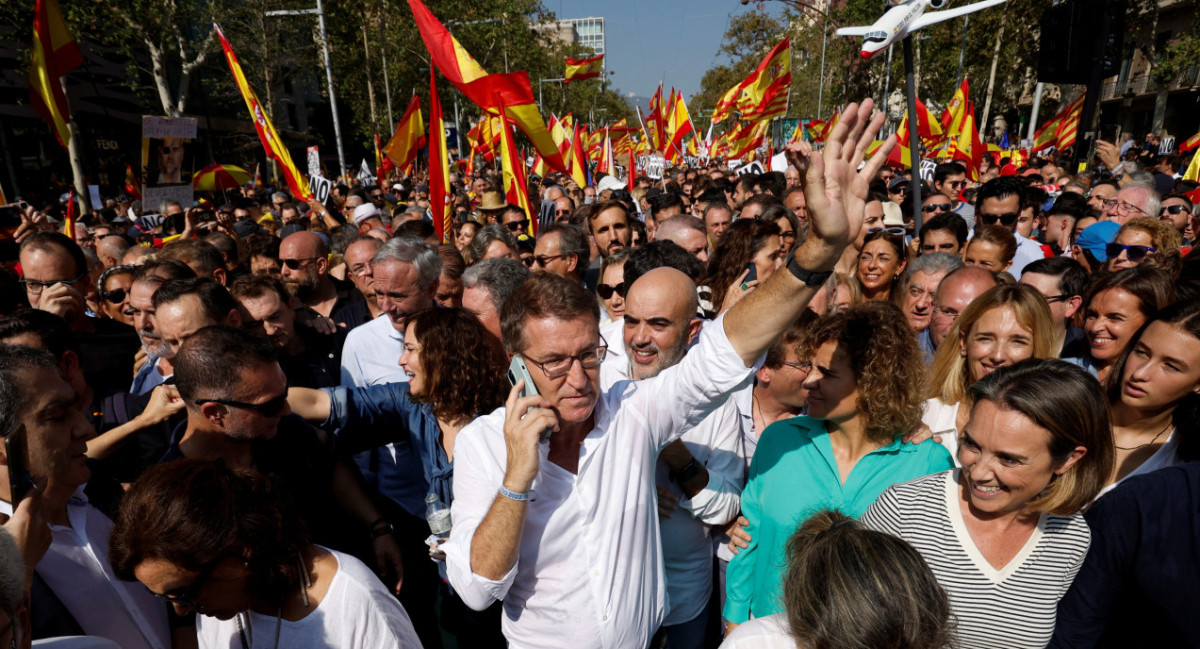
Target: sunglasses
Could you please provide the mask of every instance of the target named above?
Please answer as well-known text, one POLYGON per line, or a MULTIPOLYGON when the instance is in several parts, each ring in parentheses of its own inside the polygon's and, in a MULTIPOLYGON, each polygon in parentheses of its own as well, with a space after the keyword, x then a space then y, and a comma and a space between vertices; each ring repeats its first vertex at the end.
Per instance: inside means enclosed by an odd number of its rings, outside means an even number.
POLYGON ((885 232, 891 235, 903 236, 907 233, 904 228, 896 226, 890 227, 872 227, 867 229, 867 234, 872 235, 879 232, 885 232))
POLYGON ((238 401, 223 399, 197 399, 193 402, 197 405, 202 405, 208 403, 215 403, 231 407, 254 411, 263 416, 269 418, 278 416, 287 405, 287 394, 285 393, 260 404, 252 404, 238 401))
POLYGON ((943 184, 950 187, 954 189, 959 189, 963 188, 968 184, 965 180, 963 181, 945 181, 943 184))
POLYGON ((289 259, 281 259, 279 260, 281 264, 291 270, 296 270, 307 266, 307 262, 313 261, 320 258, 318 257, 311 258, 289 259))
POLYGON ((1105 250, 1108 258, 1111 259, 1117 257, 1124 251, 1127 257, 1131 261, 1139 261, 1145 258, 1149 253, 1156 252, 1156 248, 1150 246, 1138 245, 1126 245, 1113 242, 1106 245, 1105 250))
POLYGON ((615 285, 601 284, 597 284, 597 293, 602 299, 607 300, 611 299, 614 293, 624 298, 626 293, 625 283, 622 282, 615 285))
POLYGON ((1188 207, 1184 205, 1174 205, 1163 207, 1160 211, 1160 215, 1168 213, 1172 215, 1177 215, 1186 211, 1190 211, 1188 207))
POLYGON ((927 213, 932 213, 940 211, 944 211, 947 212, 951 211, 951 205, 948 203, 944 204, 930 204, 922 206, 922 212, 927 213))
POLYGON ((104 291, 99 294, 102 300, 111 304, 117 304, 121 303, 126 299, 127 293, 125 289, 121 288, 110 291, 104 291))
POLYGON ((998 215, 986 214, 982 214, 978 216, 979 220, 985 225, 994 225, 999 223, 1005 226, 1011 226, 1015 224, 1019 216, 1019 213, 1011 212, 998 215))
POLYGON ((504 224, 506 228, 513 232, 520 232, 525 230, 529 224, 529 220, 523 220, 519 221, 515 221, 504 224))

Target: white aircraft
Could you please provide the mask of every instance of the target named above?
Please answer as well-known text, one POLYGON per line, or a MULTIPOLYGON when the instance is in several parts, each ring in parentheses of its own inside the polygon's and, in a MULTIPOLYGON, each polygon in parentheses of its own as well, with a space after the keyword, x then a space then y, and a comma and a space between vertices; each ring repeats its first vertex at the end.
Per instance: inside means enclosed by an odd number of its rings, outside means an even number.
POLYGON ((927 8, 942 9, 950 0, 904 0, 897 2, 890 2, 883 16, 872 25, 841 28, 835 33, 842 36, 860 36, 864 38, 861 56, 867 60, 897 41, 901 40, 910 34, 935 23, 955 18, 1003 3, 1007 0, 985 0, 960 8, 926 14, 927 8))

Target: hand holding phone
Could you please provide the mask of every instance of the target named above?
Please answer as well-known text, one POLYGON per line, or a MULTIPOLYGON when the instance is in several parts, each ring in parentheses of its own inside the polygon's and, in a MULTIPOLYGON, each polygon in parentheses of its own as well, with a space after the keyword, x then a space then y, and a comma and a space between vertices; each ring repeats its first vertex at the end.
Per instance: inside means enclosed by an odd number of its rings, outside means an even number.
POLYGON ((757 280, 757 268, 755 262, 751 261, 746 264, 744 269, 746 273, 746 275, 742 282, 741 286, 743 290, 747 289, 750 282, 753 282, 757 280))
POLYGON ((5 437, 5 446, 6 460, 10 484, 11 503, 15 509, 16 505, 27 496, 35 486, 28 468, 28 459, 25 428, 22 424, 16 430, 5 437))
MULTIPOLYGON (((518 382, 523 380, 523 387, 518 398, 522 398, 539 395, 537 390, 523 357, 519 354, 514 354, 508 371, 508 375, 511 385, 516 386, 518 382)), ((542 432, 540 442, 547 442, 552 432, 553 431, 548 428, 542 432)))

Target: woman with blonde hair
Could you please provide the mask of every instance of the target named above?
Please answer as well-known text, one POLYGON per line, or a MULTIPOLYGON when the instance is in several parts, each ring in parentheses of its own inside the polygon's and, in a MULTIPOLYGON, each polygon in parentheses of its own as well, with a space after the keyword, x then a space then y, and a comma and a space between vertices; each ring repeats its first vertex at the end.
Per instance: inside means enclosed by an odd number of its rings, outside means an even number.
POLYGON ((968 388, 998 368, 1029 358, 1047 359, 1056 357, 1056 338, 1051 314, 1044 297, 1034 287, 1018 284, 997 285, 973 300, 958 318, 934 356, 929 378, 928 397, 923 407, 922 421, 952 454, 956 454, 959 433, 967 426, 972 405, 967 400, 968 388))
POLYGON ((1102 387, 1082 368, 1057 360, 1028 359, 992 372, 970 387, 971 417, 962 433, 958 457, 962 467, 889 487, 860 519, 865 526, 900 537, 916 547, 948 594, 956 625, 955 649, 1040 649, 1047 646, 1055 627, 1057 605, 1078 573, 1092 540, 1081 510, 1097 496, 1112 470, 1114 453, 1107 402, 1102 387))

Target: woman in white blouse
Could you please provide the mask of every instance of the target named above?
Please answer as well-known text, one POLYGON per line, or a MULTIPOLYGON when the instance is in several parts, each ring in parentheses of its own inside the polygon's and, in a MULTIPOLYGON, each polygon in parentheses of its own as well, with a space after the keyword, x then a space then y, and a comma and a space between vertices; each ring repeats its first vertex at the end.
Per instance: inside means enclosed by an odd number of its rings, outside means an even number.
POLYGON ((865 526, 902 537, 919 551, 949 595, 956 625, 956 649, 1007 647, 1017 649, 1045 647, 1053 633, 1057 605, 1075 577, 1090 545, 1090 534, 1080 510, 1094 499, 1113 468, 1113 449, 1106 398, 1099 384, 1085 370, 1061 361, 1030 359, 995 371, 970 387, 971 416, 960 437, 959 457, 962 467, 888 488, 860 519, 865 526))
POLYGON ((1200 301, 1178 302, 1159 312, 1137 333, 1114 367, 1108 381, 1108 394, 1112 417, 1116 462, 1102 495, 1130 476, 1200 458, 1200 440, 1197 435, 1200 424, 1200 301))
POLYGON ((996 286, 975 298, 959 316, 934 356, 929 381, 929 397, 923 405, 922 423, 956 456, 959 435, 969 419, 971 404, 964 400, 969 386, 999 368, 1029 358, 1054 358, 1056 340, 1051 313, 1044 297, 1029 286, 1009 284, 996 286))

